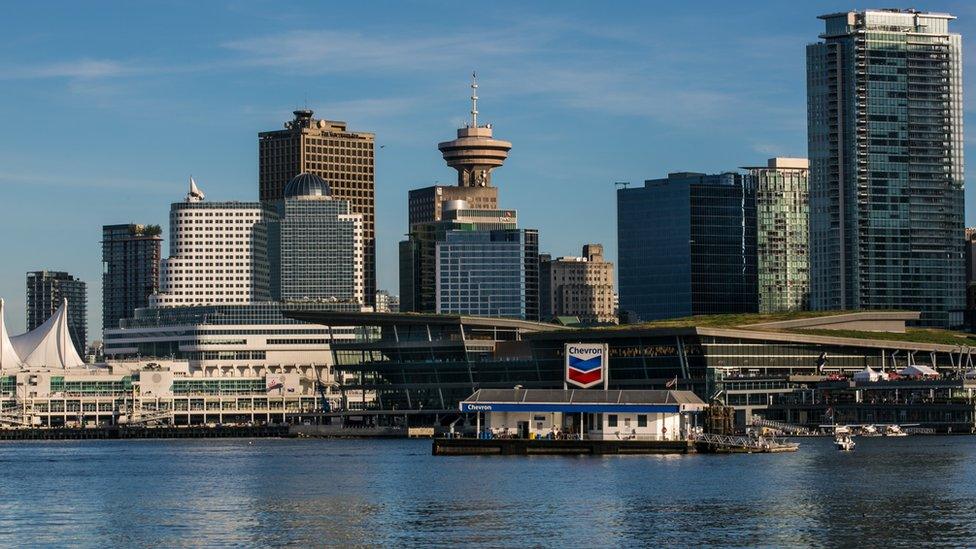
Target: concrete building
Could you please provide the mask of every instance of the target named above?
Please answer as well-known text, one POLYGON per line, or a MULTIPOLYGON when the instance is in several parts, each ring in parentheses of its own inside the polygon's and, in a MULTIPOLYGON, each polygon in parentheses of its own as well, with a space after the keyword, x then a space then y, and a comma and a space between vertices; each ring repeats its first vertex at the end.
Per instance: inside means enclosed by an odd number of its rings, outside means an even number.
POLYGON ((589 325, 598 324, 612 324, 617 322, 614 294, 614 264, 604 260, 602 244, 587 244, 583 246, 581 257, 561 257, 553 259, 547 254, 540 255, 540 319, 546 321, 554 317, 565 316, 577 317, 581 323, 589 325))
POLYGON ((87 343, 87 283, 68 273, 57 271, 36 271, 26 273, 26 324, 28 331, 34 330, 52 318, 67 300, 66 326, 75 350, 79 356, 84 356, 87 343))
POLYGON ((300 173, 314 174, 328 182, 335 199, 350 202, 351 213, 363 215, 365 296, 371 305, 376 289, 375 244, 375 186, 374 163, 374 134, 349 131, 345 122, 315 119, 311 110, 294 110, 294 120, 286 122, 283 130, 263 132, 259 133, 259 177, 260 201, 268 203, 282 199, 286 185, 300 173))
POLYGON ((756 195, 758 306, 760 313, 805 310, 809 308, 809 248, 808 221, 809 215, 808 160, 800 158, 771 158, 764 167, 746 167, 754 181, 756 195))
POLYGON ((620 315, 630 322, 708 314, 757 312, 756 201, 755 187, 750 176, 733 173, 713 175, 682 172, 669 174, 667 178, 646 181, 643 187, 617 189, 619 289, 620 315))
POLYGON ((952 15, 905 10, 886 9, 836 13, 820 16, 826 25, 820 41, 807 47, 808 131, 810 177, 811 306, 817 310, 858 309, 921 310, 921 324, 946 327, 961 324, 965 298, 963 251, 963 129, 961 36, 948 30, 952 15))
POLYGON ((400 304, 399 297, 395 295, 391 295, 387 290, 378 290, 376 296, 374 308, 376 312, 386 312, 395 313, 400 311, 400 304))
POLYGON ((191 178, 190 190, 184 202, 171 204, 169 257, 162 261, 160 291, 149 299, 152 307, 164 307, 221 304, 243 304, 270 299, 270 278, 267 254, 268 246, 266 217, 274 214, 266 211, 260 202, 204 202, 205 197, 191 178))
POLYGON ((135 309, 147 307, 150 296, 159 290, 161 251, 161 228, 157 225, 119 224, 103 226, 102 247, 102 329, 118 328, 119 320, 131 317, 135 309))
POLYGON ((275 202, 276 215, 267 217, 269 250, 268 255, 272 299, 284 301, 318 301, 363 304, 367 301, 365 296, 363 215, 352 213, 349 201, 334 198, 329 184, 315 174, 299 174, 286 186, 283 198, 275 202))
POLYGON ((491 125, 478 125, 477 82, 472 82, 471 123, 457 131, 457 139, 438 144, 448 166, 457 170, 457 186, 434 186, 411 191, 409 197, 409 239, 400 243, 400 307, 404 312, 458 312, 537 319, 539 314, 538 232, 530 229, 518 229, 516 211, 498 209, 498 190, 491 185, 492 170, 503 165, 512 143, 494 139, 491 125))

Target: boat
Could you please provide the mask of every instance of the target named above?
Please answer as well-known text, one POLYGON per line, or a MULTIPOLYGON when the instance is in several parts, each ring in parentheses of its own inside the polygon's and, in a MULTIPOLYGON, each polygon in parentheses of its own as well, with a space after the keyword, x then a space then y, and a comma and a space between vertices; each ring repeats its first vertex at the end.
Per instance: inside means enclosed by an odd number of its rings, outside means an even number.
POLYGON ((883 434, 879 430, 875 425, 865 425, 861 427, 860 436, 880 436, 883 434))
POLYGON ((885 427, 883 434, 887 437, 899 437, 908 436, 908 433, 902 430, 899 425, 889 425, 885 427))
POLYGON ((835 438, 835 444, 839 450, 844 451, 853 451, 856 445, 852 437, 848 434, 838 434, 835 438))

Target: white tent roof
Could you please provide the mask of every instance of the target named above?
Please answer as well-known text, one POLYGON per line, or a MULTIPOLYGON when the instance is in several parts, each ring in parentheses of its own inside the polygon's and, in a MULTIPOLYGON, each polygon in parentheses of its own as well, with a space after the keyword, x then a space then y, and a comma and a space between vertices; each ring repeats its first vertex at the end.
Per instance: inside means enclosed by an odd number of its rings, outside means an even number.
POLYGON ((897 372, 899 375, 906 376, 939 376, 940 374, 935 370, 928 366, 922 365, 911 365, 897 372))
POLYGON ((858 372, 854 374, 854 381, 876 381, 881 378, 883 374, 869 367, 864 370, 858 372))
POLYGON ((0 371, 20 368, 21 362, 12 345, 7 329, 4 316, 4 301, 0 298, 0 371))
POLYGON ((61 306, 51 317, 40 326, 30 332, 11 338, 13 348, 22 363, 29 367, 68 368, 79 367, 84 365, 71 340, 67 324, 67 300, 64 300, 61 306))

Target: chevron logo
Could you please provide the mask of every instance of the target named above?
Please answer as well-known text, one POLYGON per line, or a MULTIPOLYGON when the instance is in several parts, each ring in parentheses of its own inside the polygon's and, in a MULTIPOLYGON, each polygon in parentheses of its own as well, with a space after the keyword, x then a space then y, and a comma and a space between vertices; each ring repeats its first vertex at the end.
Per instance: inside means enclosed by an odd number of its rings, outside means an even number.
POLYGON ((604 382, 606 346, 602 344, 567 344, 565 348, 566 364, 566 379, 567 383, 583 388, 587 388, 604 382))

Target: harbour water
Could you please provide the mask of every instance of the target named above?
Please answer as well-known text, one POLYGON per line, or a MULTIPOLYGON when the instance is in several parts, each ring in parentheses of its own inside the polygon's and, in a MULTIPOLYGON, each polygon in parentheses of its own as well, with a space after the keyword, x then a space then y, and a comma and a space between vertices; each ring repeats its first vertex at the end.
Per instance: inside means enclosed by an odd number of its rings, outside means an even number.
POLYGON ((93 546, 276 545, 562 546, 713 545, 731 546, 862 545, 879 546, 976 545, 976 437, 859 438, 855 453, 836 452, 830 439, 805 439, 796 454, 566 457, 432 457, 429 440, 379 440, 239 439, 0 442, 0 546, 66 544, 93 546))

